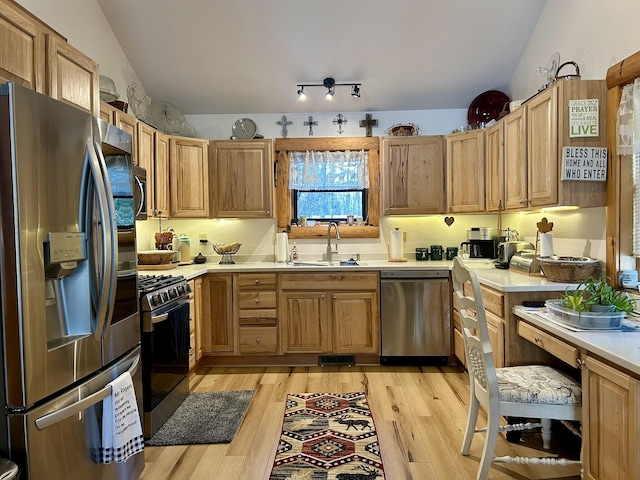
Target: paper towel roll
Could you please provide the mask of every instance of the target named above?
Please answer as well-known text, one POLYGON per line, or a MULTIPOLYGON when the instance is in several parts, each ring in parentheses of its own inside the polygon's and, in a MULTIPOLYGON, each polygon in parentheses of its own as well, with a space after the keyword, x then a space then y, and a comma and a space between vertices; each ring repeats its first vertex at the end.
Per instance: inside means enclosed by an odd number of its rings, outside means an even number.
POLYGON ((275 252, 276 262, 286 262, 288 254, 288 237, 287 233, 283 232, 284 233, 276 233, 276 241, 275 252))
POLYGON ((403 258, 403 232, 398 229, 391 230, 390 239, 390 251, 389 255, 391 259, 399 259, 403 258))
POLYGON ((540 233, 540 249, 539 253, 541 257, 549 257, 553 255, 553 238, 551 233, 540 233))

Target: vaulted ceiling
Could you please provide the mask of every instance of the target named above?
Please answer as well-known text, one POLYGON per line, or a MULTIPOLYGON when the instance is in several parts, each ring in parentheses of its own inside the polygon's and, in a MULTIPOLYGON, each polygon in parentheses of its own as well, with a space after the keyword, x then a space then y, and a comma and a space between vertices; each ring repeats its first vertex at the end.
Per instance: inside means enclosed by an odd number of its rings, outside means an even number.
POLYGON ((155 101, 170 101, 185 114, 334 112, 339 111, 376 111, 466 108, 478 94, 488 90, 506 90, 545 4, 544 0, 303 0, 97 0, 148 95, 155 101), (360 99, 352 98, 350 87, 338 87, 332 103, 324 99, 325 88, 310 88, 306 102, 299 101, 296 94, 297 84, 321 84, 325 77, 333 77, 338 83, 357 82, 362 84, 360 99))

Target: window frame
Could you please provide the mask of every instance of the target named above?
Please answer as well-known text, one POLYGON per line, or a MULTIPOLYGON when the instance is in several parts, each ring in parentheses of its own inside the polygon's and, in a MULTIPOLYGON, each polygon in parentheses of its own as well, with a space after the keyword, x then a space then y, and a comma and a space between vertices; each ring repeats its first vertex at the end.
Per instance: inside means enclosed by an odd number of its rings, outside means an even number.
MULTIPOLYGON (((349 193, 353 192, 362 194, 362 218, 365 219, 367 218, 368 207, 367 203, 368 197, 368 192, 369 188, 355 189, 356 188, 348 190, 301 190, 293 189, 291 190, 292 206, 292 220, 298 219, 298 204, 299 200, 297 194, 301 192, 308 193, 349 193)), ((346 220, 346 217, 322 218, 314 217, 307 215, 307 219, 319 221, 341 221, 346 220)))
POLYGON ((277 157, 276 174, 276 181, 277 227, 278 231, 286 230, 289 234, 289 238, 326 238, 327 224, 323 222, 312 227, 302 227, 290 225, 293 210, 292 199, 292 191, 288 189, 289 179, 289 152, 311 150, 320 151, 367 150, 369 154, 369 186, 367 194, 367 202, 368 224, 363 226, 351 226, 340 229, 340 235, 344 238, 379 238, 380 198, 380 183, 379 179, 380 163, 379 157, 380 141, 379 137, 327 137, 323 138, 283 138, 275 140, 275 149, 277 157))

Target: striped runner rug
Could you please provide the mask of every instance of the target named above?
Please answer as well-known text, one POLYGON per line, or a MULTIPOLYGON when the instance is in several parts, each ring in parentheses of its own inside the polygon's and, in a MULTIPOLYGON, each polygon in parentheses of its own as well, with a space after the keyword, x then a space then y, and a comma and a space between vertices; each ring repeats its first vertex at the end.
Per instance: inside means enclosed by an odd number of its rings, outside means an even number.
POLYGON ((337 394, 333 393, 288 394, 280 440, 269 480, 380 480, 385 478, 375 426, 365 394, 361 392, 337 394))

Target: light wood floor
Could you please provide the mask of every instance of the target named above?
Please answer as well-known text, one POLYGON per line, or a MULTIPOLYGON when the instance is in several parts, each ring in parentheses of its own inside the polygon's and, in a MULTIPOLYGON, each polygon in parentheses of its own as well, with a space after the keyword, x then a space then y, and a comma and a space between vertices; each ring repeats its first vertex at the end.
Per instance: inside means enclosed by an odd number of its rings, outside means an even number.
MULTIPOLYGON (((377 429, 387 480, 434 480, 475 479, 483 444, 483 435, 476 435, 469 456, 463 457, 459 452, 466 421, 469 390, 466 373, 455 367, 429 367, 333 366, 335 367, 203 368, 193 377, 192 390, 202 392, 253 389, 254 397, 234 440, 229 444, 158 447, 145 447, 146 466, 141 478, 145 480, 179 479, 183 480, 267 480, 269 476, 279 437, 287 393, 366 391, 377 429)), ((497 464, 493 463, 489 479, 579 479, 579 468, 497 464)), ((501 435, 496 450, 496 455, 540 455, 537 450, 509 443, 501 435)))

